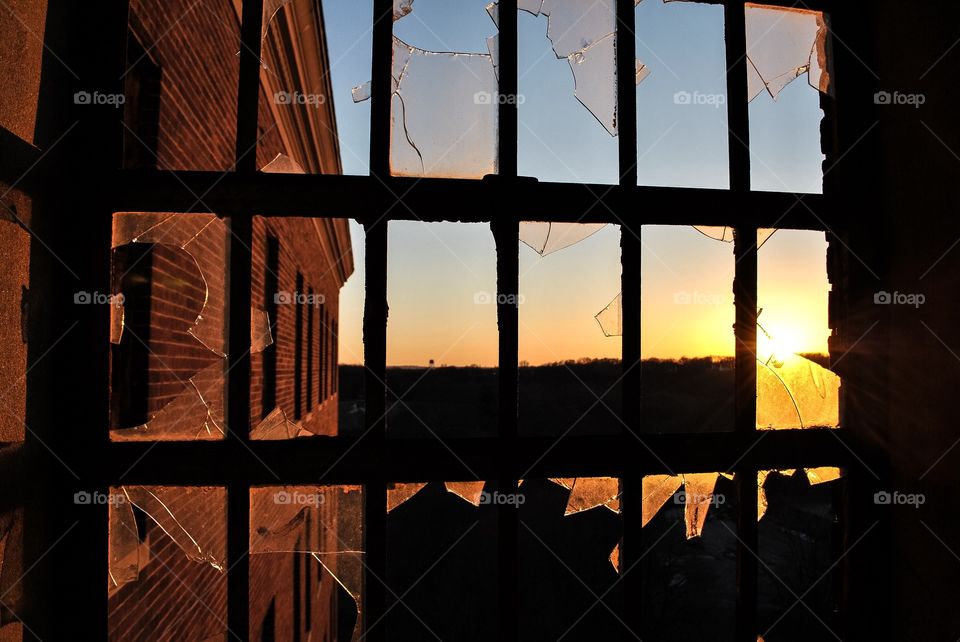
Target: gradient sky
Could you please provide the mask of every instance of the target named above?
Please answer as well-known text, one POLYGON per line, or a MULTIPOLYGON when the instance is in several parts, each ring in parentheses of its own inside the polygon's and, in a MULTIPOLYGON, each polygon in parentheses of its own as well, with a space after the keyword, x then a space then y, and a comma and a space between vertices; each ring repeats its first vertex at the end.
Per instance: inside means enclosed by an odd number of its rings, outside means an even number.
MULTIPOLYGON (((646 0, 637 7, 637 55, 652 72, 637 88, 638 170, 640 184, 721 188, 728 186, 722 8, 716 6, 646 0), (673 96, 678 91, 722 96, 715 104, 677 105, 673 96)), ((495 251, 489 226, 392 222, 389 229, 388 292, 388 365, 465 364, 497 365, 497 333, 495 304, 495 251)), ((733 244, 713 240, 688 227, 650 227, 643 230, 643 357, 670 358, 733 354, 733 244)), ((520 359, 534 364, 585 357, 620 357, 620 339, 604 337, 594 316, 620 292, 620 227, 608 226, 579 244, 542 258, 523 244, 520 249, 520 359)), ((546 17, 519 12, 519 92, 525 99, 519 110, 519 172, 546 181, 617 183, 617 142, 573 96, 574 82, 567 60, 557 60, 546 37, 546 17)), ((798 351, 827 352, 825 241, 823 233, 780 231, 759 251, 761 322, 769 333, 798 351)), ((774 100, 763 93, 750 104, 753 186, 759 190, 820 192, 819 95, 801 75, 774 100)), ((347 174, 368 174, 370 101, 354 105, 349 89, 370 79, 372 3, 368 0, 323 0, 342 159, 347 174)), ((413 13, 394 24, 396 36, 426 50, 486 53, 486 38, 497 33, 482 0, 415 0, 413 13)), ((340 355, 343 363, 362 362, 363 230, 351 220, 356 271, 341 292, 340 355)))

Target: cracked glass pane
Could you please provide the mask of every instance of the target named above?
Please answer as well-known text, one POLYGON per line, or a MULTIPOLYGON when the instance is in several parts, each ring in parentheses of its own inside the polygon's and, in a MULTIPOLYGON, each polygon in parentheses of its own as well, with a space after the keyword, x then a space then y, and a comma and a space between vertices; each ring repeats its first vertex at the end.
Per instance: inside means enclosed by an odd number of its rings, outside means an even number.
POLYGON ((387 328, 387 428, 390 435, 405 437, 438 437, 492 435, 496 433, 498 401, 498 360, 496 254, 493 237, 488 225, 392 221, 388 229, 387 294, 390 310, 387 328))
POLYGON ((732 244, 720 243, 691 227, 644 226, 642 230, 643 247, 641 251, 642 286, 641 303, 641 375, 644 381, 642 393, 642 417, 644 430, 652 432, 712 432, 733 430, 733 406, 735 341, 733 331, 735 313, 732 288, 735 264, 732 244))
POLYGON ((649 75, 636 88, 637 113, 638 183, 644 185, 726 189, 729 185, 726 73, 723 6, 711 4, 649 0, 636 6, 636 55, 645 65, 645 73, 649 75))
POLYGON ((347 9, 335 3, 330 12, 324 12, 316 0, 269 0, 264 7, 264 16, 271 16, 263 25, 260 78, 261 88, 259 103, 259 134, 256 152, 258 165, 262 170, 285 173, 342 174, 344 170, 334 109, 334 83, 339 77, 334 78, 330 52, 351 56, 342 62, 346 65, 363 58, 363 42, 357 44, 356 52, 333 50, 341 45, 339 32, 329 44, 327 35, 345 25, 347 9), (288 156, 291 162, 267 170, 279 153, 288 156), (326 22, 328 14, 334 22, 330 29, 326 22))
POLYGON ((822 164, 824 157, 821 151, 820 124, 823 114, 820 104, 822 94, 832 94, 831 60, 832 56, 827 16, 819 12, 801 9, 772 7, 748 3, 746 7, 746 24, 751 163, 751 182, 753 190, 816 193, 822 192, 822 164))
MULTIPOLYGON (((29 196, 5 183, 0 182, 0 231, 0 268, 4 277, 0 293, 0 333, 7 339, 0 344, 0 379, 5 382, 3 400, 4 408, 8 411, 0 414, 0 444, 24 441, 27 394, 27 345, 30 314, 30 295, 31 235, 30 228, 33 201, 29 196)), ((10 44, 2 43, 0 50, 10 44)))
POLYGON ((126 68, 121 81, 114 87, 82 86, 74 100, 88 110, 100 105, 117 106, 123 113, 123 166, 177 170, 228 171, 234 166, 236 157, 236 121, 229 106, 236 104, 239 81, 240 21, 240 2, 157 2, 150 0, 131 0, 129 8, 126 53, 126 68), (204 55, 185 55, 184 43, 204 42, 204 55))
POLYGON ((44 47, 42 36, 45 31, 47 8, 47 2, 32 2, 21 0, 4 4, 4 9, 0 14, 0 60, 4 60, 4 73, 0 83, 0 126, 27 143, 34 144, 44 47))
POLYGON ((638 569, 643 575, 642 611, 644 630, 639 632, 642 638, 677 642, 691 640, 733 640, 736 587, 737 516, 734 483, 725 477, 713 473, 645 477, 643 481, 645 554, 638 569), (648 496, 654 513, 648 519, 648 496))
POLYGON ((823 232, 780 230, 764 244, 758 255, 758 317, 757 426, 761 429, 778 429, 824 427, 833 428, 839 426, 839 408, 840 378, 830 370, 828 304, 830 288, 826 268, 827 243, 823 232))
MULTIPOLYGON (((362 367, 350 365, 348 373, 341 364, 362 364, 361 326, 363 299, 362 261, 354 253, 362 244, 362 227, 347 219, 271 218, 256 216, 253 222, 251 297, 251 439, 273 440, 336 435, 363 428, 362 367)), ((288 159, 280 155, 272 165, 283 171, 288 159)))
POLYGON ((146 640, 190 639, 202 640, 226 634, 226 490, 218 487, 123 486, 110 488, 108 496, 94 495, 109 504, 109 533, 108 616, 109 640, 125 640, 134 637, 146 640))
POLYGON ((497 609, 491 606, 497 603, 498 515, 506 500, 516 501, 516 495, 501 495, 488 487, 479 497, 478 506, 451 490, 452 483, 433 482, 425 484, 405 484, 422 488, 386 514, 387 574, 385 581, 397 602, 379 625, 385 627, 387 639, 400 641, 430 639, 457 640, 492 640, 498 637, 497 609))
POLYGON ((250 639, 302 639, 359 640, 363 634, 361 611, 363 584, 363 493, 360 486, 277 486, 251 488, 250 497, 250 639))
POLYGON ((225 315, 227 231, 224 221, 211 214, 116 213, 113 220, 112 292, 77 292, 74 299, 78 304, 111 306, 111 440, 198 440, 223 438, 224 373, 226 349, 225 315))
POLYGON ((609 561, 623 534, 621 517, 616 508, 619 494, 619 480, 611 478, 578 478, 574 480, 551 480, 535 478, 526 480, 520 489, 518 540, 519 610, 525 617, 520 618, 520 639, 531 640, 618 640, 635 638, 625 623, 622 588, 617 567, 609 561))
POLYGON ((839 607, 838 581, 839 565, 834 566, 841 535, 841 519, 836 509, 842 489, 839 483, 823 483, 812 485, 803 471, 762 472, 767 505, 766 513, 758 524, 760 554, 758 596, 758 629, 765 639, 823 639, 837 637, 838 632, 836 617, 839 607))
POLYGON ((615 17, 613 0, 560 2, 553 0, 541 1, 519 3, 520 12, 518 19, 519 68, 517 105, 519 110, 518 153, 519 173, 548 181, 564 181, 613 184, 617 182, 617 121, 615 17))
POLYGON ((520 227, 519 268, 519 432, 526 435, 601 434, 617 433, 622 429, 621 410, 621 342, 619 337, 605 337, 593 317, 608 304, 620 286, 620 226, 609 225, 521 222, 520 227), (556 319, 567 319, 568 323, 561 326, 556 319))
POLYGON ((498 85, 496 75, 495 43, 487 40, 497 34, 497 28, 486 8, 487 2, 449 3, 421 0, 416 6, 415 19, 405 18, 394 23, 393 77, 390 159, 391 174, 401 176, 425 176, 459 178, 477 178, 497 172, 497 145, 498 85))

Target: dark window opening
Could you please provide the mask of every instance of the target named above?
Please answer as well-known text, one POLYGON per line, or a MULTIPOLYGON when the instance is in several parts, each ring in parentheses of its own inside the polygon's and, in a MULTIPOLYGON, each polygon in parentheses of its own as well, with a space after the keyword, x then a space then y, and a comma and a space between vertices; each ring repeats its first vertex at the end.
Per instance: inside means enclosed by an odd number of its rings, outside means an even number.
POLYGON ((264 308, 267 312, 274 342, 262 352, 262 366, 263 378, 261 398, 261 419, 267 416, 276 405, 276 388, 277 344, 279 337, 276 332, 277 326, 277 306, 279 259, 279 240, 273 236, 267 236, 267 242, 264 281, 264 296, 263 300, 264 308))
POLYGON ((274 642, 276 638, 275 634, 276 618, 276 600, 274 597, 271 601, 266 614, 263 619, 261 625, 261 642, 274 642))
POLYGON ((296 277, 295 300, 295 339, 294 362, 294 420, 301 420, 303 412, 303 397, 302 393, 303 375, 303 306, 303 298, 302 294, 304 282, 302 274, 298 272, 296 277))
POLYGON ((133 31, 129 31, 127 38, 127 67, 125 79, 124 127, 123 163, 126 168, 155 168, 157 164, 160 112, 160 100, 162 81, 162 69, 150 56, 148 52, 133 31))
POLYGON ((306 362, 307 366, 306 379, 306 409, 307 413, 311 412, 313 407, 313 391, 314 369, 313 357, 314 351, 314 296, 312 288, 308 290, 306 342, 306 362))
POLYGON ((153 246, 149 244, 128 244, 115 249, 113 253, 113 292, 124 294, 124 324, 127 330, 119 344, 111 345, 111 372, 113 393, 111 397, 111 429, 141 425, 148 420, 150 320, 153 261, 153 246))

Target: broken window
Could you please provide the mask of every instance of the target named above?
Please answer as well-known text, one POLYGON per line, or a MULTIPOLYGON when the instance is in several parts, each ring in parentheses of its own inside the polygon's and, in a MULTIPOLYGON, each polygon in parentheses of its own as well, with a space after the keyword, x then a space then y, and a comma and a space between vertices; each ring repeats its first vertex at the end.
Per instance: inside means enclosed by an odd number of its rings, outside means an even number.
POLYGON ((643 532, 644 554, 639 571, 643 574, 642 610, 643 631, 639 632, 643 638, 677 642, 696 639, 733 640, 736 592, 737 516, 735 486, 728 476, 709 473, 705 474, 646 476, 643 480, 643 532))
MULTIPOLYGON (((362 310, 362 271, 358 273, 351 250, 358 226, 344 219, 312 219, 295 217, 271 219, 256 216, 253 225, 253 272, 251 298, 251 438, 273 440, 303 437, 339 435, 342 427, 357 430, 363 425, 361 376, 351 372, 341 398, 332 383, 339 380, 338 351, 334 348, 340 341, 338 327, 347 328, 349 349, 358 350, 362 310), (323 247, 327 251, 317 252, 315 247, 323 247)), ((362 362, 362 353, 347 355, 348 363, 362 362)))
POLYGON ((198 170, 225 171, 234 167, 236 152, 236 118, 230 113, 236 104, 239 80, 240 23, 239 2, 199 2, 186 10, 176 4, 134 0, 130 4, 128 57, 124 76, 116 87, 84 87, 74 98, 91 109, 125 108, 123 135, 127 162, 167 170, 198 170), (204 56, 185 55, 184 42, 204 42, 204 56), (178 37, 167 37, 175 24, 178 37))
POLYGON ((826 270, 826 240, 823 232, 779 230, 769 237, 758 252, 757 427, 774 429, 823 427, 834 428, 839 426, 839 399, 840 379, 830 368, 828 311, 829 283, 826 270))
POLYGON ((367 623, 368 628, 385 627, 387 640, 435 639, 452 640, 469 639, 498 640, 498 563, 498 518, 501 496, 483 482, 467 481, 463 482, 433 482, 425 484, 395 484, 388 488, 388 503, 407 497, 401 504, 395 504, 386 515, 387 576, 385 580, 388 610, 382 621, 367 623))
MULTIPOLYGON (((477 178, 497 172, 497 108, 499 97, 495 66, 495 45, 496 25, 491 21, 482 2, 474 2, 473 10, 449 3, 422 2, 414 6, 412 2, 399 3, 394 13, 393 72, 390 157, 391 173, 400 176, 427 176, 457 178, 477 178), (451 24, 461 25, 461 29, 451 31, 451 24), (416 11, 416 19, 407 17, 412 11, 416 11)), ((360 84, 353 91, 353 101, 360 102, 370 97, 369 84, 360 84)))
POLYGON ((840 519, 836 509, 841 482, 832 481, 840 472, 836 469, 809 469, 805 471, 761 472, 762 489, 766 500, 765 513, 759 523, 758 633, 768 640, 781 639, 821 639, 838 637, 837 613, 839 609, 838 568, 835 561, 839 544, 840 519))
POLYGON ((723 5, 648 0, 637 4, 635 11, 636 55, 643 63, 647 76, 637 86, 637 172, 639 184, 699 188, 725 189, 729 186, 726 70, 723 5))
POLYGON ((117 441, 222 439, 224 431, 224 371, 226 359, 225 305, 227 232, 223 220, 211 214, 116 213, 113 220, 112 292, 76 292, 75 303, 109 306, 111 318, 111 439, 117 441))
POLYGON ((693 227, 644 226, 642 230, 641 361, 643 430, 654 432, 708 432, 733 430, 733 407, 735 342, 733 328, 735 315, 732 286, 735 266, 732 243, 719 242, 693 227))
POLYGON ((523 222, 520 226, 519 329, 519 430, 522 434, 547 435, 617 433, 622 429, 621 410, 621 343, 619 337, 607 337, 599 331, 593 316, 617 291, 620 279, 620 226, 611 225, 523 222), (557 323, 558 313, 568 322, 557 323))
POLYGON ((148 634, 150 639, 187 639, 204 640, 226 634, 226 491, 220 487, 122 486, 110 488, 105 500, 109 507, 109 571, 107 577, 109 639, 124 640, 148 634))
POLYGON ((363 631, 361 614, 363 573, 363 494, 360 486, 289 486, 259 487, 251 489, 250 564, 250 639, 274 639, 273 620, 278 619, 290 627, 276 637, 282 639, 289 635, 292 627, 293 639, 315 639, 359 640, 363 631), (271 610, 276 611, 275 618, 268 617, 271 610))
POLYGON ((292 163, 285 167, 274 167, 271 171, 286 173, 343 174, 339 150, 330 67, 324 64, 297 64, 298 60, 329 61, 326 25, 320 3, 313 0, 273 0, 264 3, 264 17, 260 75, 259 126, 257 166, 263 168, 280 153, 288 155, 292 163))
POLYGON ((822 117, 821 94, 832 95, 831 49, 828 17, 821 12, 791 8, 781 8, 746 3, 746 28, 752 188, 756 190, 818 193, 822 191, 822 162, 820 124, 822 117))
POLYGON ((389 224, 387 276, 388 298, 391 308, 387 329, 388 432, 393 436, 441 437, 491 435, 496 433, 498 401, 498 363, 496 255, 493 237, 487 225, 393 221, 389 224))
POLYGON ((595 2, 548 2, 519 3, 518 28, 519 57, 518 64, 518 167, 521 175, 537 176, 541 180, 616 184, 618 179, 617 162, 617 102, 615 32, 615 3, 611 0, 595 2))
POLYGON ((520 619, 520 639, 634 639, 626 622, 623 604, 623 584, 618 577, 619 563, 612 557, 622 536, 620 509, 620 481, 614 478, 585 478, 572 479, 526 479, 519 487, 518 543, 519 609, 524 616, 520 619))

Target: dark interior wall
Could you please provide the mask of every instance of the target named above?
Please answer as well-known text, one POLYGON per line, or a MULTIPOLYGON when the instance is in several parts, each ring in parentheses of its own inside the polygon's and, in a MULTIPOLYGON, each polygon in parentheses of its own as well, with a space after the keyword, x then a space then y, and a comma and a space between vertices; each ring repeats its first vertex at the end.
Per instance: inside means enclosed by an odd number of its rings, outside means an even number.
POLYGON ((847 234, 848 306, 840 343, 851 349, 842 361, 849 425, 858 438, 871 471, 851 481, 853 490, 867 491, 849 507, 856 524, 846 545, 857 580, 850 585, 855 640, 870 628, 879 640, 956 640, 960 635, 960 612, 954 604, 960 573, 960 496, 960 456, 956 382, 960 379, 960 298, 956 287, 960 269, 960 199, 956 190, 960 172, 957 71, 960 60, 960 6, 934 1, 905 3, 890 0, 843 7, 837 10, 837 79, 842 159, 833 178, 840 193, 841 212, 851 223, 847 234), (870 491, 919 495, 921 505, 877 506, 870 491), (878 292, 923 295, 923 304, 876 304, 878 292), (877 91, 891 94, 890 105, 874 99, 877 91))

